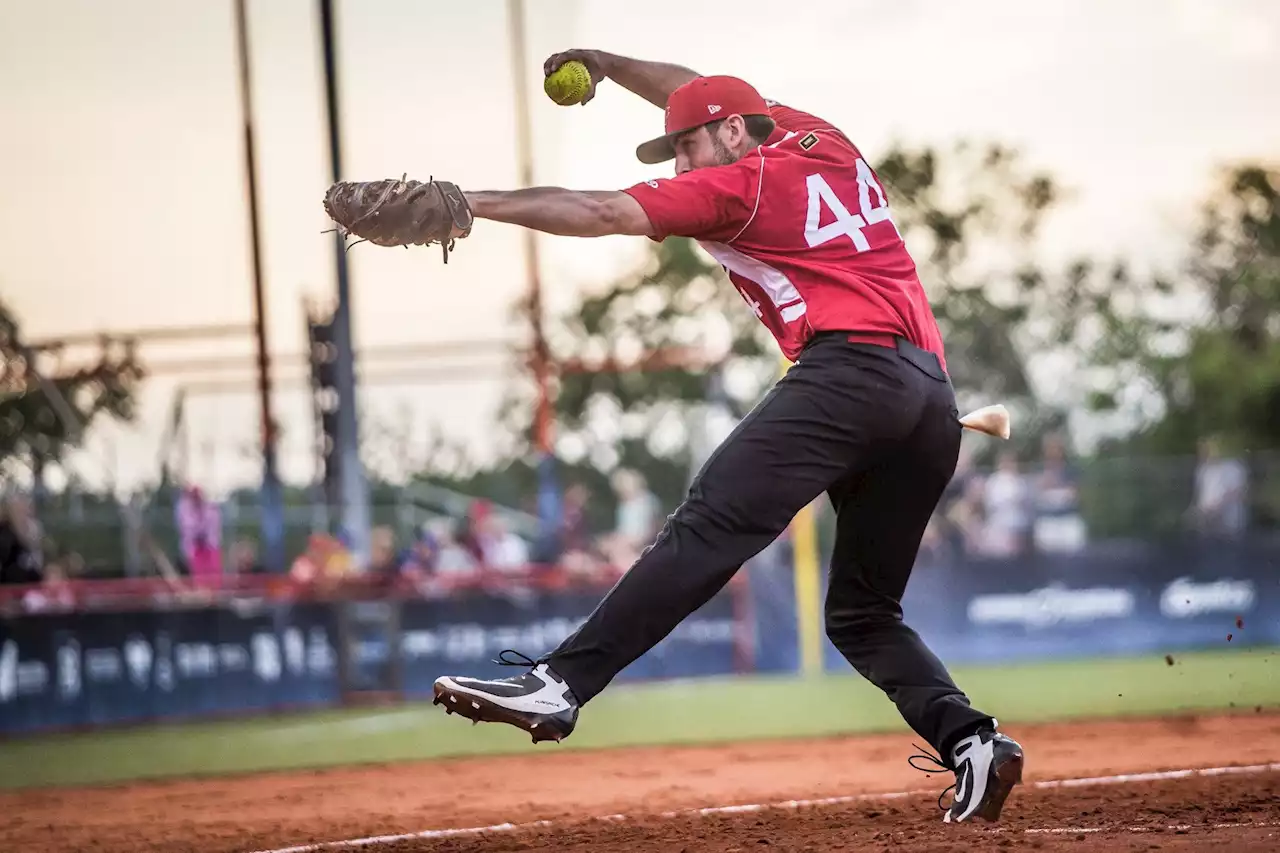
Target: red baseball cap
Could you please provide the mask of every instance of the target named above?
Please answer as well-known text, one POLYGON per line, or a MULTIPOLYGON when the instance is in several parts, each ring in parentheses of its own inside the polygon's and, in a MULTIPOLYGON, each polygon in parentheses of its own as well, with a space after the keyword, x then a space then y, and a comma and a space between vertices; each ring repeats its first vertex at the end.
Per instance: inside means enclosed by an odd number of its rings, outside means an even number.
POLYGON ((674 90, 667 100, 664 135, 641 144, 636 151, 637 159, 646 164, 657 164, 675 157, 674 136, 733 115, 770 117, 770 111, 764 99, 754 87, 739 78, 728 76, 706 76, 696 78, 674 90))

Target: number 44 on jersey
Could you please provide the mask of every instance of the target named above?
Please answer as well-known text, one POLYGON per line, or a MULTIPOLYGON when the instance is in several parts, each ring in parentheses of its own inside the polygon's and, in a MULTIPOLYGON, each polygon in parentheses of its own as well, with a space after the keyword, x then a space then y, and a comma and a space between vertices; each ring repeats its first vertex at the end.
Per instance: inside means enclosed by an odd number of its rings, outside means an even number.
POLYGON ((868 251, 871 247, 863 230, 869 226, 884 221, 890 222, 901 239, 891 215, 885 194, 865 160, 859 156, 856 162, 856 180, 858 191, 858 213, 851 213, 821 173, 807 175, 807 212, 804 235, 809 247, 814 247, 847 235, 858 251, 868 251), (823 206, 831 211, 835 221, 820 226, 823 206))

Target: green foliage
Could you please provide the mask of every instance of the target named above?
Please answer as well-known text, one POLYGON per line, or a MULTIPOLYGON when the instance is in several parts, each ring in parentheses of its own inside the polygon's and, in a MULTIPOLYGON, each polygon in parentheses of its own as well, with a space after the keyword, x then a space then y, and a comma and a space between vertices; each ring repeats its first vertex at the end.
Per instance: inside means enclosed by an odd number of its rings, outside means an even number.
POLYGON ((1193 452, 1201 438, 1215 436, 1225 451, 1234 453, 1280 448, 1280 171, 1249 164, 1225 172, 1218 190, 1201 211, 1199 229, 1189 249, 1189 259, 1178 277, 1156 283, 1141 294, 1140 309, 1126 321, 1107 328, 1103 343, 1093 355, 1092 366, 1107 368, 1114 384, 1125 381, 1150 387, 1162 412, 1142 425, 1124 446, 1135 451, 1164 454, 1193 452), (1196 308, 1190 318, 1171 318, 1163 298, 1196 308))
MULTIPOLYGON (((547 324, 547 338, 558 376, 554 384, 555 427, 562 482, 582 483, 591 491, 593 520, 610 527, 615 498, 607 482, 608 473, 622 466, 639 471, 665 506, 672 506, 684 496, 692 459, 688 439, 695 408, 707 400, 712 372, 731 363, 748 380, 746 389, 722 401, 736 417, 745 414, 777 372, 777 356, 770 356, 771 339, 734 289, 724 282, 719 267, 689 239, 672 238, 654 246, 638 270, 587 295, 572 309, 547 324)), ((526 459, 533 444, 534 401, 525 388, 508 398, 503 415, 511 433, 519 438, 508 459, 526 459)), ((504 461, 485 475, 515 476, 517 471, 528 472, 530 491, 533 483, 530 463, 504 461)))
POLYGON ((85 430, 100 417, 129 421, 135 415, 135 396, 143 371, 132 350, 105 342, 96 359, 88 364, 57 370, 50 375, 40 376, 33 371, 29 352, 23 344, 19 322, 9 308, 0 300, 0 463, 18 456, 29 458, 34 455, 44 462, 60 460, 67 450, 78 445, 85 430), (61 410, 54 402, 59 399, 66 402, 66 410, 61 410), (47 381, 52 388, 42 387, 42 381, 47 381))

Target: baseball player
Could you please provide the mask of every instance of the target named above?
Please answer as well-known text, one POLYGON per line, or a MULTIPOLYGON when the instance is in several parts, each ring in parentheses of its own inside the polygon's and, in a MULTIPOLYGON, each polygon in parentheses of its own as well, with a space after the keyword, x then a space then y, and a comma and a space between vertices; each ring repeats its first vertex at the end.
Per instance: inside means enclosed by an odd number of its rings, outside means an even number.
MULTIPOLYGON (((656 538, 578 630, 540 660, 505 651, 500 661, 528 668, 522 675, 496 681, 444 676, 434 683, 435 702, 474 721, 511 723, 540 740, 558 741, 572 733, 580 710, 618 674, 718 592, 744 564, 784 531, 796 513, 825 492, 838 516, 825 610, 827 635, 857 671, 887 694, 911 728, 937 750, 934 771, 955 773, 955 794, 943 820, 998 819, 1007 795, 1021 779, 1024 752, 989 715, 972 707, 944 666, 904 621, 900 604, 927 521, 955 470, 962 431, 938 327, 882 186, 858 148, 830 122, 765 99, 744 80, 584 49, 550 56, 543 69, 549 75, 569 59, 584 62, 592 78, 584 104, 607 78, 665 110, 665 133, 637 147, 637 158, 649 165, 674 160, 675 177, 650 179, 622 191, 582 192, 548 186, 505 192, 462 192, 451 184, 437 188, 454 217, 442 233, 464 238, 475 218, 511 223, 553 234, 588 237, 618 234, 693 238, 723 267, 748 307, 768 328, 793 366, 710 457, 656 538)), ((389 196, 433 200, 432 183, 404 193, 400 183, 382 191, 373 211, 389 196)))

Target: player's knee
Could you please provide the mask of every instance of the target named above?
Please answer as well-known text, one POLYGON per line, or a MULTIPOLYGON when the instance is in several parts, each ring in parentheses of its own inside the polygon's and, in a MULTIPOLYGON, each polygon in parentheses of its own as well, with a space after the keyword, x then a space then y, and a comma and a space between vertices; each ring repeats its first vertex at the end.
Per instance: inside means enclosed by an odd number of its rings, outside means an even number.
POLYGON ((893 628, 901 623, 901 611, 897 607, 876 603, 867 603, 856 605, 843 604, 828 597, 824 610, 824 619, 826 635, 838 646, 844 643, 873 638, 886 628, 893 628))

